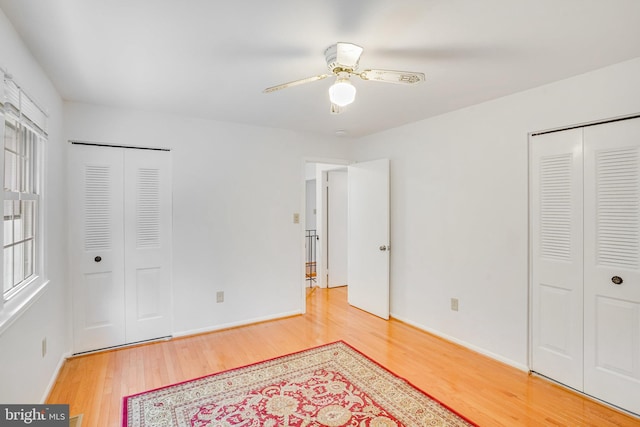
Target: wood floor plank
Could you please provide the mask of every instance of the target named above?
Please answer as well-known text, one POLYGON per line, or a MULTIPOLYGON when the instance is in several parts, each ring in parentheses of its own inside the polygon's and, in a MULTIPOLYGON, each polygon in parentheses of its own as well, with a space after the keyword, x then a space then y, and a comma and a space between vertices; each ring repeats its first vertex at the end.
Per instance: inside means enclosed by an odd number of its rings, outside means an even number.
POLYGON ((316 289, 307 297, 307 314, 232 329, 70 358, 65 363, 47 401, 51 403, 69 403, 71 415, 84 414, 83 427, 121 426, 122 397, 128 395, 280 356, 338 340, 343 340, 448 406, 482 426, 640 426, 640 420, 550 382, 507 365, 393 319, 386 321, 349 306, 346 301, 346 288, 316 289))

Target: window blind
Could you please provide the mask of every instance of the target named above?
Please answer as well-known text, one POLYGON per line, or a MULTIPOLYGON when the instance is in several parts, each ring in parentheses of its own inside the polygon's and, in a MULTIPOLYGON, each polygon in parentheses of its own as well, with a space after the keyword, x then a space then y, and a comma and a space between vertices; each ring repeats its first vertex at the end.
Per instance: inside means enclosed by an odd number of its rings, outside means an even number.
POLYGON ((2 96, 0 96, 0 102, 3 106, 6 113, 13 113, 15 116, 20 117, 33 127, 35 131, 47 135, 47 114, 12 80, 5 75, 2 84, 2 96))

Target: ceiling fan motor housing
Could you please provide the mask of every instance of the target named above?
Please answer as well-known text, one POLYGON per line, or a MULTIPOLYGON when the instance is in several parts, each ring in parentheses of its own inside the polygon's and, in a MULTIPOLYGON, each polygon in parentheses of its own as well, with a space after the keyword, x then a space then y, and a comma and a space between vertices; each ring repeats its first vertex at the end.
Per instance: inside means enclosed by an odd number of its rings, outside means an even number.
POLYGON ((363 51, 363 47, 350 43, 339 42, 328 47, 325 51, 325 56, 328 69, 335 74, 342 72, 346 72, 350 73, 358 69, 360 57, 363 51))

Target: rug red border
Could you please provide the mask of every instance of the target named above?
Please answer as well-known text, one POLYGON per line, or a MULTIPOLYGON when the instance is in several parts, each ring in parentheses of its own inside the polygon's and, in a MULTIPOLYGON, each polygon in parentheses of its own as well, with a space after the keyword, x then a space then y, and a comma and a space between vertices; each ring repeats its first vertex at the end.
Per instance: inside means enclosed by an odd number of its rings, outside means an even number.
POLYGON ((175 383, 153 389, 148 390, 123 397, 122 422, 122 427, 128 427, 127 420, 128 406, 127 401, 129 398, 183 384, 201 379, 239 370, 252 366, 311 350, 317 349, 337 343, 342 343, 390 374, 402 380, 412 387, 425 395, 443 407, 474 426, 479 427, 479 425, 449 406, 413 384, 412 382, 390 370, 383 365, 345 341, 343 339, 331 342, 322 344, 286 354, 237 367, 175 383))

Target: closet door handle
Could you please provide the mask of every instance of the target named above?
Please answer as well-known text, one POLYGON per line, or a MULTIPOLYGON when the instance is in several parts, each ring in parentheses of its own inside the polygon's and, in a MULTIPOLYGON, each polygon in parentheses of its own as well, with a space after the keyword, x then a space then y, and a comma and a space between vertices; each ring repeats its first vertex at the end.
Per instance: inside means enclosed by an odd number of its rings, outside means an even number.
POLYGON ((102 259, 101 256, 96 256, 94 259, 94 261, 98 263, 101 262, 102 259))
POLYGON ((613 276, 611 279, 612 283, 616 285, 621 285, 623 283, 623 279, 621 277, 617 276, 613 276))

